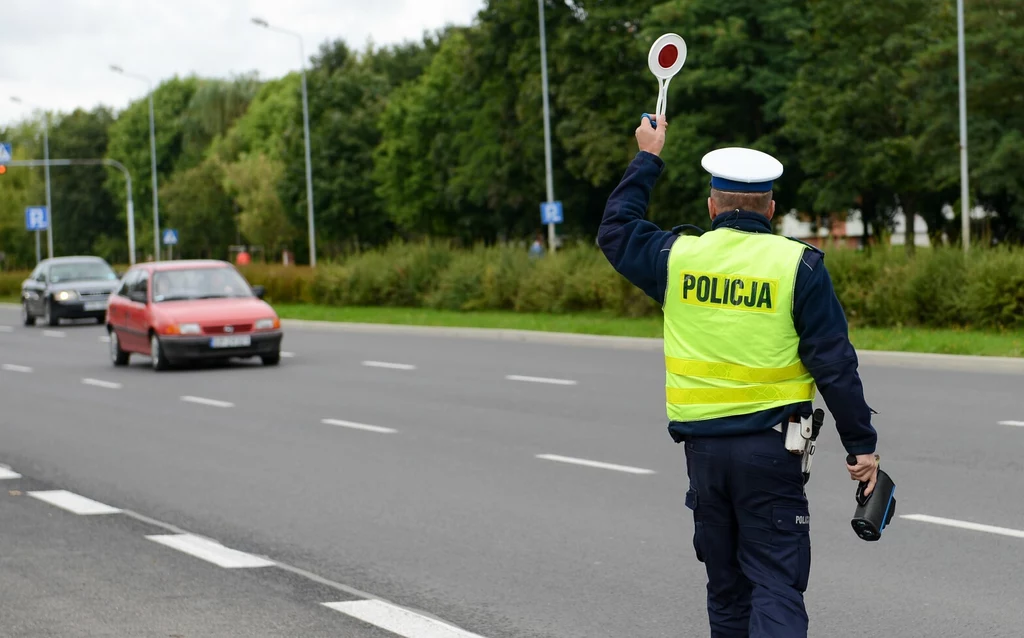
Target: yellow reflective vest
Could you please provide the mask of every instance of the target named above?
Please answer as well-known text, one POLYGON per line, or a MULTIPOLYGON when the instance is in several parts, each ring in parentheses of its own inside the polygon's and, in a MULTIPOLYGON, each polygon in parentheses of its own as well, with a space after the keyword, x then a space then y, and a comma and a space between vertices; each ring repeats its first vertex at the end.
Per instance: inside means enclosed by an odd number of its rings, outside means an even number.
POLYGON ((667 413, 670 421, 688 422, 740 415, 812 400, 816 394, 813 379, 798 357, 798 339, 792 314, 795 282, 805 245, 780 236, 722 228, 698 236, 679 236, 673 244, 668 261, 668 278, 664 307, 664 342, 667 413))

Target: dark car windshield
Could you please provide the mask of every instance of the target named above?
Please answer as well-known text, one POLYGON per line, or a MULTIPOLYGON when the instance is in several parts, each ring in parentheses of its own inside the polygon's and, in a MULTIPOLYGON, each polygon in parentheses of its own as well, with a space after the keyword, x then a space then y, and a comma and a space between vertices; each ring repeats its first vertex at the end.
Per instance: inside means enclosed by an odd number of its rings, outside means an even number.
POLYGON ((231 267, 209 267, 204 268, 167 270, 154 273, 152 298, 154 302, 201 299, 253 297, 252 290, 242 276, 231 267))
POLYGON ((114 281, 118 279, 116 274, 106 263, 97 261, 85 261, 51 265, 48 279, 53 283, 61 283, 81 281, 114 281))

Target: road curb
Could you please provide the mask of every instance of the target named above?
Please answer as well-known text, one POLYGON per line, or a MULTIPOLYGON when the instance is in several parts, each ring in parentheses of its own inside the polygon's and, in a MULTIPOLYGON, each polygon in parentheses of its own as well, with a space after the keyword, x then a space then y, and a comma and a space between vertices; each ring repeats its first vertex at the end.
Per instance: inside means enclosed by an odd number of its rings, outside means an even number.
MULTIPOLYGON (((643 351, 661 351, 663 347, 662 339, 595 335, 519 330, 422 326, 391 324, 350 323, 286 319, 281 322, 287 327, 338 332, 376 334, 391 334, 472 339, 572 346, 580 346, 643 351)), ((862 350, 858 350, 858 357, 862 365, 871 366, 973 371, 978 372, 1024 374, 1024 358, 958 355, 862 350)))
MULTIPOLYGON (((660 338, 642 338, 521 330, 457 327, 422 326, 410 325, 320 321, 283 319, 282 323, 285 327, 334 332, 422 336, 572 346, 641 351, 662 351, 663 343, 660 338)), ((858 350, 858 356, 862 365, 871 366, 965 371, 1024 375, 1024 358, 858 350)), ((0 308, 19 309, 19 304, 0 303, 0 308)))

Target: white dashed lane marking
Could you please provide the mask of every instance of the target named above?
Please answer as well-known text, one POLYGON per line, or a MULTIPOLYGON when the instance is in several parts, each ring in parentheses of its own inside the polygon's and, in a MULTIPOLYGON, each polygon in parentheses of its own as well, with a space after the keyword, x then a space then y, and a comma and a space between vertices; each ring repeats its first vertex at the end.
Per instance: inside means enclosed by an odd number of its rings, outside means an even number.
POLYGON ((0 467, 0 480, 6 480, 17 479, 23 477, 19 473, 15 472, 9 468, 4 467, 0 467))
POLYGON ((82 378, 82 384, 109 389, 120 389, 123 387, 121 383, 106 381, 90 378, 82 378))
POLYGON ((415 370, 417 366, 410 364, 375 361, 363 361, 361 365, 368 367, 402 370, 415 370))
POLYGON ((222 408, 230 408, 234 406, 234 404, 230 402, 194 396, 181 396, 180 398, 182 401, 196 404, 222 408))
POLYGON ((562 379, 516 375, 508 375, 504 378, 508 380, 514 381, 538 383, 547 384, 573 386, 578 384, 575 380, 562 379))
POLYGON ((145 538, 163 545, 191 555, 224 568, 252 568, 274 566, 274 562, 257 556, 226 547, 215 541, 191 534, 172 534, 170 535, 150 535, 145 538))
POLYGON ((379 600, 360 600, 357 601, 322 603, 327 607, 381 628, 390 632, 406 638, 482 638, 478 635, 471 633, 439 620, 427 617, 398 606, 379 600))
POLYGON ((0 325, 0 333, 9 333, 13 332, 13 327, 4 325, 0 325))
POLYGON ((53 490, 51 491, 33 491, 27 492, 30 496, 79 515, 118 514, 121 510, 65 490, 53 490))
POLYGON ((540 454, 535 457, 540 459, 597 468, 635 474, 655 474, 653 470, 583 459, 550 454, 540 454))
POLYGON ((109 343, 110 339, 109 335, 103 335, 98 338, 99 341, 103 343, 109 343))
POLYGON ((29 373, 33 372, 33 368, 27 366, 11 364, 3 364, 2 369, 6 371, 24 373, 29 373))
POLYGON ((969 530, 1019 538, 1024 538, 1024 530, 1019 530, 975 523, 971 522, 918 514, 911 515, 902 515, 900 518, 969 530))
POLYGON ((280 353, 280 354, 282 358, 293 358, 296 356, 294 352, 290 352, 284 351, 280 353))
POLYGON ((390 428, 372 425, 357 423, 348 421, 333 419, 322 419, 323 424, 354 429, 378 433, 396 433, 397 430, 390 428))
POLYGON ((1024 427, 1024 421, 1019 421, 1009 420, 1007 421, 1000 421, 999 424, 1009 426, 1024 427))
POLYGON ((44 330, 42 334, 47 337, 56 338, 63 338, 67 335, 65 332, 57 330, 44 330))

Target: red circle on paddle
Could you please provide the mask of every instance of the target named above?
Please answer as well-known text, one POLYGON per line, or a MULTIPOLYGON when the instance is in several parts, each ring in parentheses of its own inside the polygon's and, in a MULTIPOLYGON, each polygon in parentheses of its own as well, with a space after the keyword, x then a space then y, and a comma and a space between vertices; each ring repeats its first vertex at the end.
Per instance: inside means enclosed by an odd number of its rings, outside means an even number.
POLYGON ((662 48, 658 56, 658 61, 661 67, 667 69, 672 67, 678 59, 679 55, 679 49, 673 44, 668 44, 662 48))

